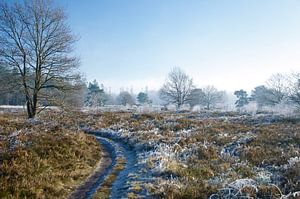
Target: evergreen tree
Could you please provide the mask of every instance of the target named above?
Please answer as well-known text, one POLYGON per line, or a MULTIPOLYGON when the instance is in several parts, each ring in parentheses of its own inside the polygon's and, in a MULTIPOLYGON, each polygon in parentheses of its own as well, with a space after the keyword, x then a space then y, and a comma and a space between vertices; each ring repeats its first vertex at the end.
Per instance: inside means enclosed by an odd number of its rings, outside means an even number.
POLYGON ((250 100, 257 102, 258 108, 262 108, 264 106, 273 106, 274 104, 271 99, 272 99, 272 94, 270 90, 263 85, 255 87, 253 91, 252 92, 250 100))
POLYGON ((205 95, 202 90, 202 89, 197 88, 192 90, 190 95, 188 96, 187 101, 190 106, 193 107, 197 105, 201 105, 203 100, 203 96, 205 95))
POLYGON ((137 97, 138 102, 141 104, 145 104, 149 102, 149 99, 147 93, 141 92, 140 92, 137 97))
POLYGON ((238 99, 235 103, 235 104, 237 108, 240 108, 248 104, 249 102, 248 95, 246 91, 242 90, 237 90, 239 91, 235 91, 234 94, 238 99))
POLYGON ((104 106, 106 101, 107 101, 107 98, 103 88, 103 86, 100 88, 98 83, 95 79, 94 81, 89 83, 88 88, 88 92, 86 101, 86 105, 89 106, 104 106))

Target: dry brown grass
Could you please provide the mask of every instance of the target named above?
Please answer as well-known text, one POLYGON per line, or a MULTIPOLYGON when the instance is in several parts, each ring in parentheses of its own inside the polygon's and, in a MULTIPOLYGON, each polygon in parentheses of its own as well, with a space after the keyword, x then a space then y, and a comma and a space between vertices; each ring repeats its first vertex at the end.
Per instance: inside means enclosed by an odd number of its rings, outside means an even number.
POLYGON ((1 137, 0 144, 1 148, 0 153, 0 198, 64 198, 92 172, 100 158, 100 147, 98 143, 94 138, 83 133, 77 130, 72 126, 73 122, 64 117, 56 118, 44 117, 39 124, 33 124, 25 120, 23 115, 17 114, 0 115, 0 133, 1 137), (67 127, 71 125, 72 129, 67 127), (13 135, 14 132, 18 134, 13 135))
MULTIPOLYGON (((106 113, 95 116, 94 120, 102 122, 100 126, 95 123, 89 127, 96 129, 103 128, 109 128, 115 130, 123 129, 124 132, 129 131, 139 143, 146 143, 150 141, 156 143, 165 143, 173 146, 179 132, 184 130, 192 132, 187 136, 182 136, 177 144, 179 145, 176 150, 179 154, 183 148, 190 148, 195 149, 184 164, 179 160, 169 160, 167 167, 166 173, 171 174, 176 177, 176 182, 179 186, 164 185, 160 184, 152 191, 161 194, 160 197, 173 198, 207 198, 210 194, 215 193, 217 189, 223 188, 227 183, 243 178, 254 178, 257 174, 255 168, 263 168, 267 166, 277 166, 282 167, 287 164, 289 159, 294 157, 298 157, 300 152, 300 124, 289 120, 270 124, 264 123, 255 124, 248 122, 253 119, 249 115, 244 117, 236 118, 234 113, 230 113, 226 115, 229 119, 218 118, 218 113, 214 113, 209 117, 197 118, 197 115, 189 114, 161 113, 137 114, 115 112, 117 113, 106 113), (236 153, 236 158, 229 156, 222 156, 221 153, 223 148, 248 136, 252 136, 251 141, 239 144, 236 153), (213 183, 208 183, 212 179, 217 179, 221 179, 213 183), (146 133, 152 130, 157 133, 146 133), (232 121, 229 117, 233 117, 232 121)), ((294 167, 288 168, 282 175, 287 185, 280 187, 285 194, 289 192, 299 190, 299 178, 294 176, 299 176, 299 170, 296 164, 294 167)), ((272 187, 265 186, 259 189, 259 195, 266 195, 272 193, 272 187)), ((150 160, 148 163, 150 167, 154 168, 154 161, 150 160)), ((253 190, 248 189, 243 192, 247 192, 251 195, 253 190)))
MULTIPOLYGON (((255 124, 249 123, 247 118, 241 118, 230 120, 218 119, 218 113, 214 113, 208 118, 197 118, 198 115, 166 113, 135 114, 126 112, 115 112, 113 113, 76 113, 76 116, 68 114, 55 115, 56 121, 48 120, 52 127, 46 128, 42 125, 37 127, 21 120, 17 117, 6 116, 0 117, 0 131, 2 136, 7 136, 11 133, 24 129, 29 132, 39 132, 39 140, 49 140, 41 145, 50 146, 48 155, 56 151, 58 152, 50 159, 62 157, 58 154, 69 154, 87 163, 86 155, 74 150, 69 152, 63 145, 57 146, 51 142, 65 143, 72 146, 76 143, 78 148, 88 151, 84 144, 78 146, 78 143, 86 143, 86 140, 80 141, 80 134, 76 133, 74 137, 73 131, 77 132, 79 127, 85 127, 97 130, 103 128, 109 128, 117 131, 122 128, 124 133, 129 132, 140 143, 163 143, 172 147, 180 135, 175 154, 180 154, 184 148, 191 149, 191 153, 186 160, 173 159, 168 160, 165 172, 175 177, 174 184, 160 182, 156 185, 149 186, 152 192, 163 198, 206 198, 230 182, 243 178, 254 178, 257 174, 255 169, 264 168, 268 166, 276 166, 281 168, 280 172, 286 185, 280 187, 284 193, 300 190, 299 175, 299 163, 283 169, 284 165, 288 165, 290 158, 299 157, 300 151, 300 124, 290 121, 267 124, 255 124), (239 144, 236 153, 236 157, 220 155, 223 148, 249 135, 252 136, 251 141, 239 144), (183 136, 182 131, 191 132, 183 136), (46 136, 53 133, 50 139, 46 136), (212 183, 211 179, 219 179, 212 183), (76 142, 68 143, 69 139, 76 142), (151 131, 156 133, 147 133, 151 131), (57 140, 53 138, 61 138, 57 140)), ((9 142, 0 140, 1 149, 7 149, 5 153, 1 151, 1 159, 8 160, 12 163, 14 153, 19 161, 37 162, 34 169, 27 172, 39 176, 32 171, 40 171, 50 171, 46 166, 44 154, 35 152, 42 150, 32 145, 21 145, 20 149, 16 148, 15 153, 8 152, 9 142), (26 153, 35 158, 26 147, 32 148, 38 159, 26 159, 26 153)), ((110 193, 110 188, 118 173, 124 167, 118 163, 113 174, 108 177, 106 182, 97 193, 97 198, 107 198, 110 193)), ((31 192, 22 192, 29 197, 34 193, 33 197, 43 195, 47 190, 51 193, 65 193, 60 191, 63 186, 69 184, 61 181, 53 188, 59 188, 60 190, 43 189, 34 190, 24 187, 31 192)), ((276 195, 279 191, 269 186, 260 186, 256 197, 264 198, 271 194, 276 195)), ((22 134, 17 138, 24 143, 31 143, 31 133, 27 135, 22 134)), ((61 170, 71 171, 68 161, 64 161, 61 170)), ((24 179, 25 174, 12 170, 11 176, 20 176, 24 179)), ((52 118, 54 113, 44 113, 43 118, 52 118)), ((252 188, 245 188, 242 192, 253 194, 252 188)), ((148 163, 151 167, 155 167, 155 160, 150 159, 148 163)), ((23 187, 17 186, 6 189, 6 193, 19 187, 19 190, 23 187)), ((133 191, 127 195, 132 198, 138 197, 133 191)), ((236 113, 229 113, 228 116, 234 117, 236 113)), ((9 171, 9 165, 6 163, 5 170, 9 171)), ((52 172, 50 172, 60 177, 60 173, 52 172)), ((6 182, 13 179, 5 179, 1 176, 6 182)), ((49 181, 48 185, 55 182, 49 181)), ((92 161, 86 164, 92 165, 92 161)), ((15 193, 20 194, 21 190, 15 193)), ((25 166, 22 170, 26 171, 25 166)), ((83 139, 92 139, 87 137, 83 139)), ((20 165, 20 162, 14 164, 20 165)))

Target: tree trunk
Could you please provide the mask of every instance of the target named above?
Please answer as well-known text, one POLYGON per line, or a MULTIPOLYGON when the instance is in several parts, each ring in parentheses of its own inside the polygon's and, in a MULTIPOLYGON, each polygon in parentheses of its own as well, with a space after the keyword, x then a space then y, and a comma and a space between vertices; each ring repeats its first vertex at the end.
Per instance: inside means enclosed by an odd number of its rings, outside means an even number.
POLYGON ((177 109, 178 111, 180 107, 180 103, 177 103, 177 109))
POLYGON ((27 109, 28 118, 34 118, 34 115, 32 113, 32 106, 29 100, 28 99, 26 103, 27 109))
POLYGON ((33 103, 27 95, 26 97, 27 103, 26 101, 27 110, 28 118, 35 118, 37 110, 37 96, 35 93, 33 96, 33 103))
POLYGON ((33 117, 35 117, 37 110, 38 101, 38 97, 37 92, 34 92, 33 97, 33 104, 32 109, 33 117))

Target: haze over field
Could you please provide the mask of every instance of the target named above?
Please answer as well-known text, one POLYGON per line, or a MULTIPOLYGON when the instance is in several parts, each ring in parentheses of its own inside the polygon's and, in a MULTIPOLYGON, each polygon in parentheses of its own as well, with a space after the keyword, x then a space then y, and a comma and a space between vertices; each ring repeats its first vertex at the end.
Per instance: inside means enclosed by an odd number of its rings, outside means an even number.
POLYGON ((219 89, 232 91, 242 88, 249 91, 258 85, 263 84, 270 75, 278 72, 285 73, 299 70, 300 24, 300 2, 295 0, 288 1, 270 0, 262 1, 258 0, 248 1, 158 1, 104 1, 92 0, 88 2, 84 1, 56 0, 57 4, 66 8, 68 14, 71 27, 80 37, 76 51, 81 57, 81 69, 85 74, 88 81, 97 80, 117 93, 121 88, 128 89, 133 88, 136 93, 146 86, 151 90, 160 88, 164 81, 166 73, 174 66, 180 67, 193 77, 195 84, 199 86, 214 85, 219 89))
POLYGON ((252 0, 245 1, 221 0, 101 0, 78 1, 72 0, 0 0, 0 198, 67 198, 71 199, 128 198, 197 199, 201 198, 218 199, 248 199, 257 198, 300 199, 300 69, 299 65, 300 1, 252 0))

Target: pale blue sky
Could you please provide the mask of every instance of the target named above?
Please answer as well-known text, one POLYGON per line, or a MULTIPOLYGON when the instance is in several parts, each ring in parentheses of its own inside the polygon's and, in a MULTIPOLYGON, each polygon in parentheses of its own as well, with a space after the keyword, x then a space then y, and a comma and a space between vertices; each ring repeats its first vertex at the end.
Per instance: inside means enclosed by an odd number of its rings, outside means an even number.
POLYGON ((76 52, 81 58, 81 69, 85 74, 88 80, 96 79, 107 87, 111 87, 113 91, 118 92, 120 87, 127 88, 133 87, 136 92, 147 85, 151 89, 158 89, 163 83, 167 74, 172 67, 179 66, 192 76, 196 85, 200 87, 205 85, 212 84, 218 88, 232 91, 236 89, 245 89, 250 90, 256 86, 262 84, 273 73, 281 72, 300 71, 300 0, 294 0, 144 0, 56 0, 56 2, 67 10, 70 26, 81 38, 77 46, 76 52))

